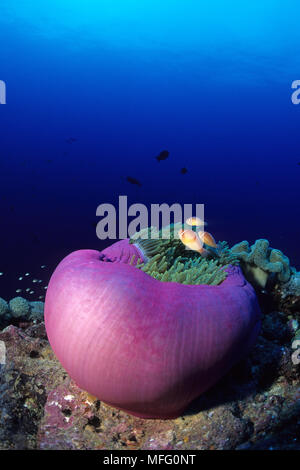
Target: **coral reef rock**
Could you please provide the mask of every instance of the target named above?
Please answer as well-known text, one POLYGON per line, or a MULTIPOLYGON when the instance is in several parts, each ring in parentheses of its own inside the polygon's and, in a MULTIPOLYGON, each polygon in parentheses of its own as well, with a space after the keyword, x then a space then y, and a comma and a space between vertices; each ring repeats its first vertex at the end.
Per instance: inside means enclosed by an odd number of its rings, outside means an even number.
POLYGON ((33 302, 29 302, 29 306, 30 310, 29 319, 31 320, 42 321, 44 317, 44 302, 38 301, 31 301, 33 302))
POLYGON ((8 302, 1 298, 0 299, 0 329, 11 324, 17 325, 21 322, 41 322, 44 318, 44 302, 38 301, 28 301, 24 298, 20 297, 15 297, 8 302))
POLYGON ((283 285, 281 287, 281 294, 282 298, 285 298, 289 296, 299 297, 300 295, 300 272, 294 272, 291 276, 289 281, 283 285))

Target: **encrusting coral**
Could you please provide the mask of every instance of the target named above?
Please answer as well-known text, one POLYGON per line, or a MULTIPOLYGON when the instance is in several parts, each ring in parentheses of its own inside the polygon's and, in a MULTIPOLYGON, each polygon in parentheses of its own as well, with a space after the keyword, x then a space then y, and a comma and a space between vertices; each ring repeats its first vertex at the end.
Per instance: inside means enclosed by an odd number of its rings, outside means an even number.
POLYGON ((224 281, 227 275, 225 268, 231 265, 238 264, 236 256, 231 253, 225 241, 218 245, 218 250, 208 249, 209 257, 205 258, 201 257, 197 252, 190 250, 188 251, 177 235, 180 224, 172 224, 169 226, 165 227, 158 231, 155 227, 149 227, 138 232, 131 238, 130 243, 134 243, 142 252, 147 261, 146 263, 140 263, 135 266, 142 270, 154 278, 164 282, 175 282, 183 284, 194 285, 204 284, 209 285, 217 285, 224 281))
POLYGON ((241 263, 241 266, 245 275, 249 280, 251 282, 258 285, 263 288, 265 287, 269 277, 272 274, 276 276, 279 282, 288 282, 293 271, 290 265, 289 259, 279 250, 271 248, 267 239, 259 239, 250 247, 248 241, 243 241, 235 245, 231 248, 231 252, 238 258, 241 263))
POLYGON ((9 308, 8 304, 4 299, 0 298, 0 317, 5 315, 8 312, 9 308))
POLYGON ((43 320, 44 312, 44 303, 40 301, 29 301, 22 297, 16 297, 7 302, 0 297, 0 328, 5 327, 13 322, 17 323, 19 321, 29 321, 38 322, 43 320))
POLYGON ((12 316, 16 318, 22 317, 22 316, 26 315, 29 311, 29 305, 26 299, 25 299, 21 297, 16 297, 9 301, 9 308, 12 316))

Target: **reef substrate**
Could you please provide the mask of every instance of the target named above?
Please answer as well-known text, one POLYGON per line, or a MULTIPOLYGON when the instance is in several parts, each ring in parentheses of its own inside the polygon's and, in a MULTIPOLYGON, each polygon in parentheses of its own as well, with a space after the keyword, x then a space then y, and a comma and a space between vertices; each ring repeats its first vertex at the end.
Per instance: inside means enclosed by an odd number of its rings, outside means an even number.
POLYGON ((300 366, 292 362, 292 356, 295 352, 291 344, 299 336, 300 307, 300 297, 290 284, 276 284, 269 294, 263 292, 259 299, 263 313, 261 333, 249 356, 237 365, 211 389, 193 402, 181 417, 171 420, 145 420, 114 409, 81 390, 69 377, 56 358, 48 342, 42 317, 30 319, 27 307, 18 318, 9 317, 1 327, 0 338, 0 449, 106 449, 110 450, 131 449, 168 450, 219 449, 300 450, 300 366))

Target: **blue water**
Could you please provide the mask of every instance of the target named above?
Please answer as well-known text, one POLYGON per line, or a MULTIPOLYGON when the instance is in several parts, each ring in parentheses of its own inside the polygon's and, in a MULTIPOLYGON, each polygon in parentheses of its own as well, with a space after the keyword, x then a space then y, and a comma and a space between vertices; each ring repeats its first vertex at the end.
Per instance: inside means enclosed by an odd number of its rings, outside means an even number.
POLYGON ((300 105, 293 105, 291 83, 300 78, 300 53, 299 3, 295 1, 257 0, 249 2, 228 1, 168 0, 46 0, 40 1, 0 0, 0 77, 7 85, 7 105, 0 105, 0 207, 1 211, 0 258, 0 296, 8 299, 15 295, 15 289, 28 287, 34 277, 43 281, 30 297, 35 300, 41 295, 55 266, 68 252, 82 248, 101 249, 111 243, 97 239, 95 229, 97 205, 105 202, 117 204, 119 195, 128 195, 128 204, 136 203, 204 203, 208 229, 219 240, 227 240, 231 245, 244 239, 254 242, 258 238, 269 238, 272 247, 280 249, 290 257, 292 266, 300 267, 299 235, 300 153, 299 147, 300 105), (165 148, 171 153, 168 159, 158 163, 154 157, 165 148), (133 186, 125 180, 128 175, 137 178, 143 186, 133 186), (29 271, 27 284, 17 279, 29 271), (180 174, 181 167, 187 167, 187 175, 180 174))

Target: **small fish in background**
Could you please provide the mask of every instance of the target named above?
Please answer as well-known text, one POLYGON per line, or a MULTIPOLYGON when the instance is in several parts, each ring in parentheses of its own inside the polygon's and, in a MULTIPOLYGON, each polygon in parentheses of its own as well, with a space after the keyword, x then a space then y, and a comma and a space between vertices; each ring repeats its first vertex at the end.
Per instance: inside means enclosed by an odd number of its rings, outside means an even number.
POLYGON ((71 137, 67 139, 66 138, 66 142, 70 144, 77 141, 77 139, 72 137, 71 137))
POLYGON ((169 151, 165 150, 161 151, 155 158, 156 158, 158 162, 164 160, 166 160, 169 156, 170 155, 169 151))
POLYGON ((186 174, 188 170, 186 169, 188 168, 183 167, 182 169, 181 167, 180 173, 184 175, 185 174, 186 174))
POLYGON ((194 227, 204 226, 207 225, 207 222, 204 221, 197 217, 191 217, 186 220, 186 224, 187 224, 194 227))
POLYGON ((128 182, 134 185, 142 186, 142 185, 139 180, 138 180, 135 178, 128 176, 127 175, 126 179, 128 182))
POLYGON ((300 166, 300 162, 298 162, 299 167, 300 166))

